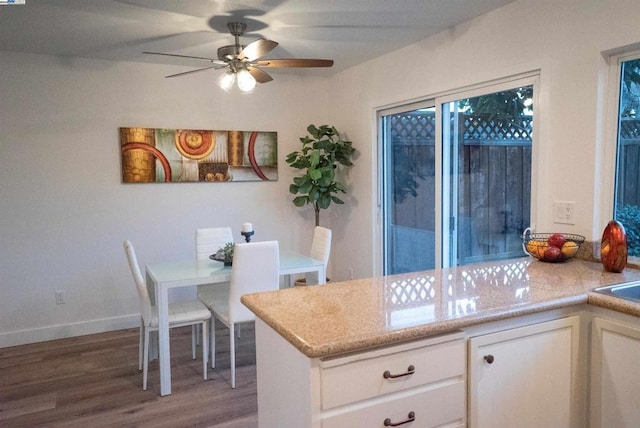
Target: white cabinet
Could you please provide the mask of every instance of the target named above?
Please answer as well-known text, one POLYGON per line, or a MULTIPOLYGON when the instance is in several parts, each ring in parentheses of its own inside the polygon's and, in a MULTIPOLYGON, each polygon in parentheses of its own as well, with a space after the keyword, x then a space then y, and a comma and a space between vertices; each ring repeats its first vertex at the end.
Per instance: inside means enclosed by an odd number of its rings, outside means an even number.
POLYGON ((592 333, 592 362, 591 373, 592 377, 591 400, 591 428, 606 428, 611 427, 622 428, 631 427, 636 428, 640 426, 640 408, 639 404, 640 390, 640 321, 631 319, 627 322, 600 318, 594 318, 592 333))
POLYGON ((573 418, 572 401, 575 391, 578 364, 579 332, 580 318, 575 316, 469 338, 469 428, 485 428, 507 427, 532 428, 575 427, 579 423, 573 418))
POLYGON ((466 420, 466 344, 463 334, 459 332, 327 359, 307 358, 258 318, 256 325, 258 398, 259 428, 303 427, 332 428, 350 427, 383 427, 407 422, 406 426, 421 427, 463 427, 466 420))

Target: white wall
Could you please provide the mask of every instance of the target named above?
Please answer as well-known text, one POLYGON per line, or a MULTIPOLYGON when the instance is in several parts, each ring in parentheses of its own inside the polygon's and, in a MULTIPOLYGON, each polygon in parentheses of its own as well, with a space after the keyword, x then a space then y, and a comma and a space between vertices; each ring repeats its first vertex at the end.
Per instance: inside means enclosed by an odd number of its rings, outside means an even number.
POLYGON ((239 241, 241 222, 253 222, 258 240, 279 239, 282 248, 309 251, 314 210, 294 208, 288 189, 294 171, 283 161, 286 154, 299 147, 299 137, 305 135, 308 123, 327 123, 327 79, 274 74, 274 81, 258 87, 252 95, 226 94, 215 86, 215 71, 166 80, 165 75, 185 70, 177 67, 102 61, 76 60, 2 52, 0 60, 0 347, 137 325, 138 304, 122 246, 123 239, 132 239, 142 265, 194 253, 195 228, 232 225, 239 241), (121 184, 119 126, 278 131, 279 181, 273 182, 138 184, 121 184), (65 290, 66 304, 56 306, 54 296, 55 290, 65 290))
POLYGON ((374 238, 380 227, 375 199, 377 174, 375 112, 381 107, 428 98, 444 92, 540 68, 540 99, 535 111, 536 125, 539 129, 537 174, 535 184, 538 190, 536 219, 538 231, 561 230, 585 235, 590 240, 597 239, 609 219, 597 217, 599 206, 610 199, 611 187, 601 188, 604 177, 593 173, 604 161, 595 155, 606 145, 614 145, 615 141, 604 138, 602 118, 605 93, 606 61, 603 52, 635 44, 640 47, 640 2, 624 0, 520 0, 453 29, 341 73, 331 80, 331 122, 340 129, 346 129, 361 155, 351 173, 352 185, 355 201, 347 215, 332 220, 333 229, 344 228, 344 234, 338 234, 331 257, 341 261, 334 265, 334 275, 345 278, 353 267, 355 277, 365 277, 379 271, 380 251, 374 238), (556 200, 576 202, 576 226, 553 225, 552 202, 556 200), (353 253, 363 256, 354 260, 353 253))

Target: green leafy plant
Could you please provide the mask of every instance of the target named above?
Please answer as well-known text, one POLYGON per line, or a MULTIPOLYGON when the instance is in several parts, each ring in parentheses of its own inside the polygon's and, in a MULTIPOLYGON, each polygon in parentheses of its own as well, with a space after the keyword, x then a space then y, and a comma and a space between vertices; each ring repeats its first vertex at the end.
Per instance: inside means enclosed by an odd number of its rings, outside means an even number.
POLYGON ((235 244, 233 242, 229 242, 224 245, 224 246, 219 248, 217 251, 215 256, 217 259, 224 260, 224 262, 230 262, 233 260, 234 248, 235 244))
POLYGON ((301 176, 294 177, 293 182, 289 188, 291 194, 298 195, 293 200, 294 206, 301 207, 307 204, 312 204, 315 212, 315 225, 319 226, 319 214, 321 209, 327 209, 332 203, 345 204, 336 194, 347 192, 344 184, 336 180, 336 172, 340 166, 349 167, 353 165, 351 159, 355 151, 351 141, 343 140, 335 127, 327 125, 320 126, 310 125, 307 128, 309 135, 301 138, 302 148, 287 155, 286 162, 292 167, 304 171, 301 176))

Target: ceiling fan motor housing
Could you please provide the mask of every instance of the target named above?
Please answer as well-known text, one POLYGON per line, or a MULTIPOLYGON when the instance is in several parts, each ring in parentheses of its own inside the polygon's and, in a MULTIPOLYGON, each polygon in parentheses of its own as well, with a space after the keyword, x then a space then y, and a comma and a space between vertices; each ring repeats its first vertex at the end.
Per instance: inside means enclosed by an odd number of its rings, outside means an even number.
POLYGON ((243 45, 226 45, 228 46, 223 46, 217 49, 217 55, 219 59, 223 61, 227 61, 235 59, 239 54, 245 46, 243 45))

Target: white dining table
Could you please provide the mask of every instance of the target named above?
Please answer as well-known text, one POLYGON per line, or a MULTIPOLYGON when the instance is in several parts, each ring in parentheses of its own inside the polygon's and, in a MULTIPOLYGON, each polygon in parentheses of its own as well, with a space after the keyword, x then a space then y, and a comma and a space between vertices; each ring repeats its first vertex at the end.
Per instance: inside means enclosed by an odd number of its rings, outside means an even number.
MULTIPOLYGON (((232 268, 226 267, 223 263, 207 259, 199 260, 191 257, 179 260, 175 260, 151 264, 146 266, 146 274, 154 289, 155 299, 158 310, 158 351, 160 378, 160 392, 162 396, 171 394, 171 375, 169 329, 168 318, 168 299, 169 289, 230 281, 232 268)), ((291 251, 280 251, 280 275, 285 277, 285 287, 291 287, 291 274, 317 272, 320 284, 325 284, 326 272, 322 261, 291 251)))

